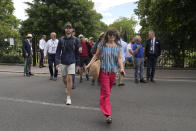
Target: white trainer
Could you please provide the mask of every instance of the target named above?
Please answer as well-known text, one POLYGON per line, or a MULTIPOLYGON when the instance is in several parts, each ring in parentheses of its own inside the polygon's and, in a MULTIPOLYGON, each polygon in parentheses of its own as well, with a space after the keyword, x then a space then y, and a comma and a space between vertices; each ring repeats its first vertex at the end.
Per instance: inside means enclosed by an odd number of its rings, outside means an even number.
POLYGON ((71 105, 71 98, 67 98, 66 106, 67 105, 71 105))

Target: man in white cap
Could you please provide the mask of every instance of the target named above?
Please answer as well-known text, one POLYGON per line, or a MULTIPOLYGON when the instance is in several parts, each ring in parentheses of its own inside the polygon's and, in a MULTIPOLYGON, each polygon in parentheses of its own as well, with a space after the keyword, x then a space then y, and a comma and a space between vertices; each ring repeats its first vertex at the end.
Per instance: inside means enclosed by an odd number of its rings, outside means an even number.
POLYGON ((32 34, 29 34, 25 37, 28 38, 24 40, 23 43, 22 48, 24 60, 24 76, 27 76, 29 77, 34 74, 31 73, 32 54, 33 56, 32 46, 32 42, 31 44, 32 38, 32 34))

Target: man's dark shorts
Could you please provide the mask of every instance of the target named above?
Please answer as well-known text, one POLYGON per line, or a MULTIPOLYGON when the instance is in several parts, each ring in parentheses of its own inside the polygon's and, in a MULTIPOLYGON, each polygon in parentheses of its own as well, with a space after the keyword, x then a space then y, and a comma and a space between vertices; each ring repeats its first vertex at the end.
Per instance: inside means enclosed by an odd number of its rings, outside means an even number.
POLYGON ((80 57, 80 67, 83 67, 84 65, 88 65, 88 64, 90 61, 91 60, 87 57, 80 57))

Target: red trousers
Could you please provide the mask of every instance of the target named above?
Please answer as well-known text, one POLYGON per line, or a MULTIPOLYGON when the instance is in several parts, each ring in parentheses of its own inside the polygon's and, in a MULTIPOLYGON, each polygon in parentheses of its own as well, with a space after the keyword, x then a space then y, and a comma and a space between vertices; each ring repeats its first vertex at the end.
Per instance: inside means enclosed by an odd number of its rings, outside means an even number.
POLYGON ((112 86, 114 83, 116 77, 116 73, 105 73, 101 71, 100 72, 100 77, 99 75, 100 79, 99 78, 101 86, 100 97, 100 108, 103 114, 106 115, 111 115, 111 110, 110 97, 112 86))

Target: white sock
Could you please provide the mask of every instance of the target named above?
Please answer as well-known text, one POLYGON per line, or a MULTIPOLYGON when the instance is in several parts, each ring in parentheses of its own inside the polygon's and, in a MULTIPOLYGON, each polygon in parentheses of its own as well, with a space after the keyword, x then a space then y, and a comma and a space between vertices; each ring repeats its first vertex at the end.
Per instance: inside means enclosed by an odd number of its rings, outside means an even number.
POLYGON ((71 99, 71 97, 69 96, 67 96, 67 99, 71 99))

